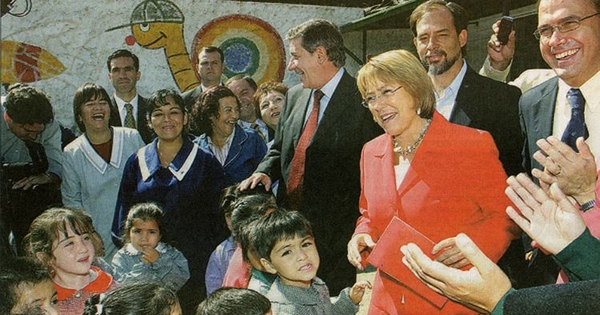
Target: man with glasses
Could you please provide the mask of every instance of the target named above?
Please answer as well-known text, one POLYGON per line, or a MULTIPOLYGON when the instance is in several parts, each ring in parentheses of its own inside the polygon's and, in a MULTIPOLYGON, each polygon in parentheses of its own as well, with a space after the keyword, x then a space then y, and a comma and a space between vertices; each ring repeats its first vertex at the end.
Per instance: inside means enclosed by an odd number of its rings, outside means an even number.
POLYGON ((8 239, 11 231, 15 240, 15 247, 18 253, 22 253, 21 241, 28 231, 31 221, 49 204, 44 201, 51 199, 60 204, 60 193, 58 189, 60 183, 61 169, 61 133, 58 123, 54 120, 53 109, 47 96, 39 90, 28 86, 23 86, 10 90, 1 109, 4 122, 0 124, 0 160, 2 164, 0 176, 1 185, 0 228, 2 232, 0 243, 4 252, 0 255, 8 254, 8 239))
MULTIPOLYGON (((595 207, 594 189, 598 190, 595 173, 585 171, 585 166, 590 164, 589 150, 579 151, 583 144, 578 138, 583 138, 595 156, 600 156, 600 109, 600 11, 600 0, 574 0, 570 1, 540 0, 538 4, 538 28, 533 35, 538 38, 541 55, 557 76, 524 93, 520 100, 521 122, 526 139, 523 155, 525 167, 531 170, 542 186, 557 182, 561 189, 578 203, 582 211, 591 210, 583 214, 588 226, 599 225, 595 207), (543 140, 552 135, 555 143, 543 140), (541 151, 554 156, 548 159, 541 151)), ((558 268, 551 260, 537 253, 541 261, 548 260, 543 271, 551 283, 555 278, 558 268)))

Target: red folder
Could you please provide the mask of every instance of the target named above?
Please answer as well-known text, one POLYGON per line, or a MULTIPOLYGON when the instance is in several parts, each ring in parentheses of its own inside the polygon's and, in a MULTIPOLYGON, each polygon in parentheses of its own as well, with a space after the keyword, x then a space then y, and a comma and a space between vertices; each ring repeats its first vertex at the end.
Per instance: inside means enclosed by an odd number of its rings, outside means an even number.
POLYGON ((370 254, 368 260, 369 263, 388 275, 437 307, 442 308, 448 299, 429 288, 418 279, 401 261, 402 255, 400 251, 400 247, 409 243, 413 243, 419 246, 425 254, 432 258, 430 254, 434 246, 434 242, 395 216, 388 225, 370 254))

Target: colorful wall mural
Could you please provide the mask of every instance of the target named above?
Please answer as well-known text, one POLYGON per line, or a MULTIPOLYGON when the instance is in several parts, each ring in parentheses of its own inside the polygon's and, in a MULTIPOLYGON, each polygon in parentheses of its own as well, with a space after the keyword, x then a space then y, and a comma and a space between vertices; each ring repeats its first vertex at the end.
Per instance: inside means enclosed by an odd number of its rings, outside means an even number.
MULTIPOLYGON (((41 89, 51 97, 57 119, 66 126, 74 126, 72 111, 72 99, 77 88, 87 82, 98 82, 112 94, 113 88, 108 79, 106 59, 116 49, 129 49, 139 57, 141 76, 137 86, 140 94, 147 97, 158 88, 174 88, 184 92, 199 85, 196 69, 198 48, 207 45, 219 46, 224 50, 226 66, 223 80, 237 73, 249 73, 259 82, 271 79, 280 80, 290 86, 299 83, 298 75, 285 71, 287 44, 281 39, 287 30, 311 18, 325 18, 342 25, 362 16, 362 9, 303 5, 245 2, 225 0, 105 0, 83 1, 45 0, 2 0, 2 82, 4 86, 18 82, 28 83, 41 89)), ((350 72, 358 70, 358 65, 348 64, 350 72)))

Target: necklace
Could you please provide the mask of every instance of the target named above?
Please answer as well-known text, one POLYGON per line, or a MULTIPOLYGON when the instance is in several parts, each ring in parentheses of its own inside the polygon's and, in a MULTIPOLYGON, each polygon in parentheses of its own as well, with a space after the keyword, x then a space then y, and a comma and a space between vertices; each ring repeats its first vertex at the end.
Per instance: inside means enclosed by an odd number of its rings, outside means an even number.
POLYGON ((427 131, 431 121, 431 119, 427 119, 427 120, 417 139, 410 145, 405 148, 401 147, 397 142, 394 135, 393 140, 393 147, 394 145, 393 151, 401 155, 407 155, 412 153, 419 145, 422 141, 426 132, 427 131))

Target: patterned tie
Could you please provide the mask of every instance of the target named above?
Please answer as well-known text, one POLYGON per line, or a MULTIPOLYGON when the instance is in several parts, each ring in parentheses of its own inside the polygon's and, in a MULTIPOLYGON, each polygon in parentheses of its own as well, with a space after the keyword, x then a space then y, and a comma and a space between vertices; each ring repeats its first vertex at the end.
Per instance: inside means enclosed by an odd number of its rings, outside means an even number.
POLYGON ((584 110, 585 100, 580 90, 572 88, 568 92, 567 97, 569 102, 571 106, 571 118, 564 132, 561 140, 572 148, 577 152, 578 152, 576 145, 576 139, 580 137, 584 137, 584 139, 587 139, 589 135, 585 121, 584 110))
POLYGON ((125 127, 136 129, 136 124, 133 113, 133 108, 132 104, 128 103, 127 103, 124 105, 127 112, 125 118, 125 127))
POLYGON ((325 95, 321 90, 317 90, 314 92, 313 107, 306 124, 297 144, 292 161, 289 177, 287 185, 287 190, 290 203, 290 209, 298 210, 301 204, 302 198, 302 188, 304 173, 305 161, 305 157, 306 150, 317 128, 320 103, 321 98, 325 95))
POLYGON ((252 123, 250 127, 255 130, 262 139, 266 142, 266 140, 265 136, 260 129, 260 126, 256 123, 252 123))

